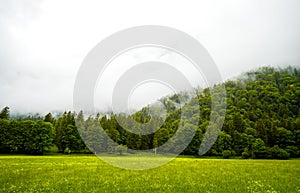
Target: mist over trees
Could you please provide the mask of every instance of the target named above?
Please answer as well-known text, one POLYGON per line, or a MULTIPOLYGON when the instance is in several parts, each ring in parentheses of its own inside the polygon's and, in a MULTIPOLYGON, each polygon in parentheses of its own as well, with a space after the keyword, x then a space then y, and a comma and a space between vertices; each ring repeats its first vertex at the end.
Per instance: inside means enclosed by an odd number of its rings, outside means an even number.
MULTIPOLYGON (((198 155, 199 148, 209 124, 211 113, 215 113, 218 118, 220 112, 211 112, 211 95, 209 88, 197 90, 198 98, 188 99, 188 95, 178 94, 161 100, 168 111, 164 122, 160 117, 149 117, 149 107, 145 107, 133 115, 119 114, 110 114, 85 117, 83 112, 65 112, 57 118, 50 113, 45 116, 14 117, 9 120, 9 107, 4 107, 0 114, 0 153, 17 153, 42 154, 52 147, 56 147, 58 152, 70 153, 75 152, 105 152, 123 154, 126 150, 130 154, 130 149, 139 150, 144 150, 156 148, 168 141, 177 131, 179 125, 182 124, 184 130, 195 129, 196 133, 190 144, 185 149, 181 154, 188 155, 198 155), (188 124, 180 121, 181 109, 176 109, 173 104, 180 98, 185 98, 190 101, 185 105, 192 113, 193 108, 200 108, 200 115, 190 115, 188 124), (149 129, 162 125, 156 132, 148 135, 138 135, 124 129, 117 121, 121 120, 130 130, 138 130, 131 121, 134 120, 140 123, 147 123, 151 119, 155 119, 148 125, 149 129), (100 134, 102 127, 108 136, 100 134), (84 135, 85 144, 79 134, 84 135), (199 123, 197 116, 201 117, 199 123), (110 141, 108 135, 114 142, 110 141)), ((258 70, 246 73, 240 78, 223 83, 227 93, 227 106, 224 124, 221 132, 216 142, 206 155, 227 157, 240 156, 244 158, 265 158, 286 159, 290 157, 300 157, 300 72, 298 68, 289 67, 282 69, 264 67, 258 70)), ((176 146, 169 146, 165 151, 176 151, 176 146)), ((216 89, 222 85, 215 85, 216 89)), ((164 148, 159 150, 163 152, 164 148)))

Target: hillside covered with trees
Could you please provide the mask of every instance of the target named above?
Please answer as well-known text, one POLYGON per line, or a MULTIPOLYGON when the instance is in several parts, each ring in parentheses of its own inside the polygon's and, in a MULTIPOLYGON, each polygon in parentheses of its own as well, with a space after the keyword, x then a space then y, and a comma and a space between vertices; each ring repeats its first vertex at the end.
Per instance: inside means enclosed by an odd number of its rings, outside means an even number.
MULTIPOLYGON (((117 120, 122 120, 128 128, 132 127, 131 118, 141 123, 149 122, 148 106, 132 115, 120 114, 99 114, 94 117, 85 117, 83 113, 66 112, 55 118, 50 112, 45 116, 36 116, 18 117, 9 115, 9 108, 5 107, 0 114, 0 153, 17 153, 42 154, 53 146, 57 147, 58 151, 67 153, 74 152, 103 152, 120 153, 128 148, 139 150, 144 150, 156 148, 168 141, 176 132, 179 124, 185 124, 180 121, 181 109, 176 110, 172 101, 177 101, 181 98, 185 98, 190 101, 186 104, 189 109, 200 108, 200 121, 193 121, 197 115, 190 116, 189 124, 184 125, 184 129, 194 128, 197 132, 190 144, 181 154, 188 155, 197 155, 209 122, 211 113, 211 99, 209 88, 197 90, 198 98, 188 99, 188 95, 179 94, 160 99, 168 111, 165 122, 158 117, 152 117, 154 124, 163 124, 158 131, 148 135, 138 135, 127 131, 121 127, 117 120), (108 137, 99 134, 101 126, 109 137, 121 145, 117 146, 109 142, 108 137), (85 135, 85 144, 81 138, 77 129, 84 129, 80 133, 85 135)), ((236 80, 227 81, 217 86, 225 86, 227 105, 225 119, 222 130, 216 142, 206 155, 229 157, 238 156, 245 158, 265 158, 286 159, 290 157, 300 157, 300 68, 289 67, 281 69, 264 67, 255 71, 248 72, 236 80)), ((169 151, 177 147, 169 147, 169 151)), ((153 128, 156 125, 148 125, 153 128)))

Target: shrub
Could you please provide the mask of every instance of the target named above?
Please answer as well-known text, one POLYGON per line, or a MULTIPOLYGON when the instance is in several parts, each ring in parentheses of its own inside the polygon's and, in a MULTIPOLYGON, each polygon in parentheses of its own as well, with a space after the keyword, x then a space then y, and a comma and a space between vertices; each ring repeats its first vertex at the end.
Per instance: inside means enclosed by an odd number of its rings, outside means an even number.
POLYGON ((127 146, 125 145, 120 145, 116 147, 116 152, 120 153, 119 154, 119 155, 123 155, 124 152, 127 152, 127 146))
POLYGON ((245 152, 242 152, 242 158, 244 159, 248 159, 250 156, 248 152, 247 151, 243 151, 245 152))
POLYGON ((226 159, 230 158, 232 156, 232 152, 229 150, 224 150, 222 153, 223 158, 226 159))
POLYGON ((288 146, 284 149, 289 153, 290 153, 290 157, 298 157, 300 154, 299 148, 295 146, 288 146))
POLYGON ((271 154, 272 154, 272 158, 279 159, 288 159, 290 155, 288 152, 283 149, 279 148, 278 145, 273 146, 275 147, 270 148, 271 154))
POLYGON ((215 149, 211 149, 209 153, 210 155, 215 156, 219 155, 217 151, 215 149))
POLYGON ((290 153, 289 153, 283 149, 280 149, 277 155, 277 158, 280 159, 289 159, 290 155, 290 153))
POLYGON ((71 152, 71 151, 67 146, 64 151, 65 154, 70 154, 71 152))

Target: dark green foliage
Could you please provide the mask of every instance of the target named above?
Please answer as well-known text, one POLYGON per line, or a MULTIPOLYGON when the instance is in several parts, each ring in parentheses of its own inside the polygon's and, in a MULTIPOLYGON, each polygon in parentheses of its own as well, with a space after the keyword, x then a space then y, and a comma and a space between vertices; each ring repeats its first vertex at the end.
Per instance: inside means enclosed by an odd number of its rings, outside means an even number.
POLYGON ((271 156, 269 156, 267 149, 265 145, 265 142, 261 139, 259 138, 255 140, 252 145, 252 150, 251 152, 252 156, 250 157, 259 159, 266 158, 271 158, 271 156))
POLYGON ((1 119, 0 122, 0 134, 1 132, 0 139, 1 137, 0 144, 0 153, 18 153, 39 154, 43 154, 46 148, 48 148, 52 145, 53 135, 54 129, 51 123, 47 123, 42 121, 37 121, 37 122, 29 120, 21 121, 15 121, 5 120, 1 119))
POLYGON ((71 151, 72 152, 79 152, 79 151, 84 149, 86 147, 85 146, 77 129, 75 121, 75 114, 70 112, 65 112, 55 123, 55 133, 54 142, 55 144, 58 148, 60 152, 64 152, 67 149, 71 151))
POLYGON ((271 154, 272 158, 279 159, 288 159, 290 157, 290 153, 289 153, 285 150, 278 147, 280 146, 276 145, 275 146, 269 149, 269 154, 271 154))
MULTIPOLYGON (((255 71, 246 73, 244 76, 234 81, 228 81, 222 84, 226 87, 226 95, 227 107, 226 111, 211 111, 211 97, 210 89, 214 89, 213 97, 219 96, 221 85, 216 85, 212 88, 197 90, 197 98, 189 98, 187 92, 160 99, 167 109, 166 119, 162 121, 161 117, 150 117, 148 106, 132 115, 118 114, 98 115, 94 117, 84 117, 82 111, 77 115, 71 112, 66 112, 57 118, 50 113, 45 116, 42 121, 38 115, 11 121, 9 120, 9 107, 4 108, 0 114, 0 152, 16 152, 41 153, 52 141, 53 134, 53 142, 61 152, 80 152, 84 151, 99 152, 106 152, 123 154, 123 147, 129 147, 127 152, 132 153, 131 149, 140 150, 149 150, 155 148, 155 153, 176 151, 178 147, 170 145, 160 149, 159 147, 173 137, 181 124, 186 131, 193 130, 197 132, 191 142, 182 153, 190 155, 197 155, 205 133, 209 129, 221 123, 222 117, 225 113, 225 119, 221 133, 213 146, 207 154, 221 156, 228 158, 236 155, 245 158, 265 158, 286 159, 290 157, 300 157, 300 69, 290 67, 282 69, 265 67, 255 71), (127 130, 138 131, 139 129, 133 122, 149 124, 146 129, 150 128, 157 130, 153 133, 148 135, 136 134, 127 130), (176 104, 181 100, 188 101, 183 108, 177 108, 176 104), (180 120, 182 115, 189 118, 187 123, 180 120), (196 112, 197 108, 200 109, 200 115, 191 113, 196 112), (214 117, 214 123, 210 124, 210 117, 214 117), (86 139, 84 144, 79 133, 86 139), (114 142, 110 141, 108 135, 114 142), (120 125, 119 121, 125 124, 120 125)), ((174 143, 184 141, 185 135, 172 142, 174 143)))
POLYGON ((9 107, 4 107, 0 113, 0 119, 9 119, 9 115, 10 111, 9 113, 9 107))
POLYGON ((224 150, 222 153, 223 158, 226 159, 230 158, 232 156, 232 152, 229 150, 224 150))
POLYGON ((248 151, 247 150, 242 153, 242 158, 245 159, 249 158, 250 156, 248 151))
POLYGON ((293 146, 288 146, 284 149, 290 154, 290 157, 295 157, 293 158, 298 157, 300 156, 300 152, 299 147, 293 146))
POLYGON ((54 124, 55 124, 55 118, 51 115, 53 114, 49 113, 45 116, 44 121, 44 122, 48 122, 54 124))
MULTIPOLYGON (((257 71, 247 73, 245 77, 237 80, 224 83, 227 91, 227 103, 226 118, 223 127, 223 129, 214 145, 208 153, 208 155, 216 155, 220 156, 231 157, 235 154, 244 158, 270 158, 283 159, 291 156, 295 157, 299 156, 299 151, 298 147, 300 142, 299 122, 299 108, 300 100, 299 100, 300 80, 298 70, 263 68, 257 71)), ((148 135, 138 135, 127 131, 126 128, 136 129, 131 122, 148 123, 150 118, 148 113, 149 107, 144 108, 132 116, 124 115, 125 114, 105 116, 101 118, 100 122, 106 133, 116 142, 120 144, 127 145, 129 149, 149 149, 158 147, 165 143, 176 133, 180 123, 181 110, 176 110, 173 102, 179 102, 179 98, 185 97, 177 94, 169 98, 160 99, 167 108, 168 112, 166 119, 160 128, 154 134, 148 135), (123 129, 116 120, 116 115, 120 121, 127 123, 123 129)), ((182 153, 190 155, 197 155, 204 135, 209 125, 211 114, 216 113, 216 121, 222 112, 211 112, 211 98, 209 89, 198 90, 198 99, 192 99, 186 105, 188 109, 198 108, 198 100, 200 105, 200 121, 198 124, 196 115, 187 115, 186 111, 182 113, 189 118, 189 124, 185 124, 184 129, 195 129, 196 133, 192 141, 182 153)), ((165 147, 166 149, 159 148, 159 151, 168 152, 176 151, 176 147, 165 147)), ((116 148, 107 143, 101 145, 105 150, 109 149, 113 152, 116 148)), ((155 122, 163 121, 158 118, 155 122)), ((218 86, 215 86, 214 90, 218 90, 218 86)), ((179 141, 184 139, 177 138, 179 141)), ((213 93, 218 95, 218 92, 213 93)))
POLYGON ((116 152, 120 153, 119 154, 119 155, 123 155, 123 152, 124 154, 127 150, 127 146, 125 145, 120 145, 116 147, 116 152))

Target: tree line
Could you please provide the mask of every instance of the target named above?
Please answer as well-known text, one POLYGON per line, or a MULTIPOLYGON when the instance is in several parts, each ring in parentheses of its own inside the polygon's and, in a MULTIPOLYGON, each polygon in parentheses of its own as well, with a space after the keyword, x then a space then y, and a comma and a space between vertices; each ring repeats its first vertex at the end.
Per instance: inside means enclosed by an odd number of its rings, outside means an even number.
MULTIPOLYGON (((195 129, 196 133, 190 144, 186 147, 182 154, 187 155, 197 155, 206 130, 207 131, 211 115, 221 116, 222 112, 211 112, 211 94, 209 88, 197 89, 197 98, 189 98, 188 94, 178 94, 160 99, 168 111, 164 121, 159 117, 149 117, 150 108, 146 107, 132 115, 122 114, 98 114, 94 116, 84 116, 83 112, 65 112, 55 118, 50 112, 45 116, 26 117, 15 119, 9 119, 9 108, 5 107, 0 114, 0 153, 19 153, 42 154, 51 147, 56 146, 58 151, 67 153, 74 152, 100 152, 121 153, 127 150, 130 154, 130 149, 137 150, 155 149, 159 147, 175 135, 180 124, 184 130, 195 129), (119 124, 120 120, 130 130, 138 130, 132 120, 142 123, 149 123, 148 128, 152 128, 161 125, 156 132, 146 135, 140 135, 126 130, 119 124), (193 109, 200 108, 200 114, 187 115, 189 119, 187 124, 179 119, 184 113, 181 108, 177 108, 173 105, 181 99, 190 101, 184 105, 189 112, 193 112, 193 109), (102 127, 107 135, 100 134, 102 127), (155 120, 149 122, 150 118, 155 120), (84 143, 81 137, 85 139, 84 143)), ((213 89, 218 91, 218 87, 225 86, 226 90, 226 101, 227 105, 224 124, 221 132, 216 142, 206 155, 228 157, 239 156, 246 158, 267 158, 286 159, 290 157, 300 157, 300 72, 298 68, 288 67, 284 69, 264 67, 257 70, 245 73, 239 79, 227 81, 219 85, 215 85, 213 89)), ((176 151, 176 146, 169 146, 158 150, 162 152, 176 151)), ((176 140, 185 140, 180 138, 176 140)))

